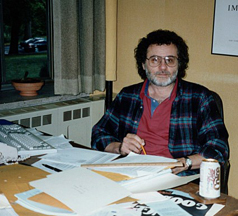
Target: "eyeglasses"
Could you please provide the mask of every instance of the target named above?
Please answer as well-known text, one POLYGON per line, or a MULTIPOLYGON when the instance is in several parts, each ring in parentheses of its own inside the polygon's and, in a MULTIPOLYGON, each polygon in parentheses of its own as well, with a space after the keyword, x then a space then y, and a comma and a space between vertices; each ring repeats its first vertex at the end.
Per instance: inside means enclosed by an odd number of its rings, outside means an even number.
POLYGON ((176 66, 178 62, 178 58, 175 56, 167 56, 163 57, 154 55, 155 56, 152 56, 148 58, 147 57, 148 62, 151 67, 156 67, 161 65, 163 58, 165 62, 165 63, 168 67, 172 67, 176 66))

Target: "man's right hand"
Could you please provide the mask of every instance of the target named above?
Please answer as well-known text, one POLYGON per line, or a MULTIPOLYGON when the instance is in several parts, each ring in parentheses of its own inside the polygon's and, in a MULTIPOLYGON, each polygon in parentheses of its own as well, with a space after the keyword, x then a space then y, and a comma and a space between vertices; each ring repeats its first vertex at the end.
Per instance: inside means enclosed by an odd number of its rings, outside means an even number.
POLYGON ((105 149, 106 152, 118 153, 124 156, 130 153, 130 152, 134 152, 135 153, 140 154, 141 150, 142 150, 141 145, 145 145, 144 140, 140 138, 140 137, 135 134, 132 134, 128 133, 124 138, 122 143, 116 142, 110 143, 105 149))

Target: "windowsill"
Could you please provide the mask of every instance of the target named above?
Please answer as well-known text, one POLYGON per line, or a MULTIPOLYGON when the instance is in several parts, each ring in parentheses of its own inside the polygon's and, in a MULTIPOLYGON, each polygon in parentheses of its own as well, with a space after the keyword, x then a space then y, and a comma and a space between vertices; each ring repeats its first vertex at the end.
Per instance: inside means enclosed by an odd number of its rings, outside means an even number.
POLYGON ((33 97, 24 97, 20 95, 19 96, 19 92, 12 88, 8 90, 0 91, 0 111, 19 108, 34 106, 45 104, 70 100, 76 99, 89 96, 88 94, 70 95, 55 95, 54 92, 54 84, 52 83, 46 83, 42 88, 42 89, 38 91, 38 95, 33 97))

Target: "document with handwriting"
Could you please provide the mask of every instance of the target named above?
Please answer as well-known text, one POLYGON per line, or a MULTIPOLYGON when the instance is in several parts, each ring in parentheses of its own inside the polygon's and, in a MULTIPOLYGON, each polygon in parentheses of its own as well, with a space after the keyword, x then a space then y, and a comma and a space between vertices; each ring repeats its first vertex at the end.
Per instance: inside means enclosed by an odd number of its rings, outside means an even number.
POLYGON ((52 174, 47 176, 47 178, 34 181, 30 182, 30 185, 48 194, 57 199, 66 205, 74 211, 80 215, 85 215, 97 209, 120 199, 126 197, 131 194, 129 191, 115 182, 104 177, 92 171, 88 170, 84 168, 78 167, 78 168, 67 170, 63 172, 52 174))

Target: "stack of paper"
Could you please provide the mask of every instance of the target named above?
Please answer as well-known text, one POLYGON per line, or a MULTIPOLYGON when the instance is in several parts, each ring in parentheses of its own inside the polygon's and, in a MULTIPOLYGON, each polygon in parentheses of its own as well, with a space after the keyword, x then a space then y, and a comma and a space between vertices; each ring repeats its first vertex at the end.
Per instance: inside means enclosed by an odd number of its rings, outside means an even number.
MULTIPOLYGON (((206 205, 198 202, 192 198, 189 194, 180 191, 174 190, 167 190, 163 191, 157 192, 152 192, 132 194, 127 198, 112 204, 99 208, 92 212, 83 216, 130 216, 153 215, 158 215, 169 216, 173 215, 180 216, 187 216, 198 215, 213 216, 224 207, 224 205, 218 204, 210 204, 206 205)), ((35 202, 32 206, 30 206, 32 202, 26 201, 27 203, 26 205, 24 202, 27 196, 23 193, 16 196, 22 201, 16 201, 27 208, 34 210, 38 209, 41 213, 49 215, 68 216, 76 215, 78 216, 83 214, 77 214, 69 211, 40 204, 35 202)), ((35 189, 30 192, 28 196, 32 195, 32 196, 40 192, 35 189)), ((92 207, 95 204, 91 203, 92 207)))
MULTIPOLYGON (((50 175, 46 178, 30 182, 30 185, 47 194, 58 200, 70 208, 74 212, 80 215, 85 215, 91 212, 130 195, 131 193, 123 187, 115 182, 104 177, 98 174, 84 168, 77 168, 54 174, 50 175)), ((28 201, 21 195, 16 195, 23 200, 28 201)), ((39 211, 39 209, 35 209, 35 211, 39 211)), ((29 205, 33 203, 28 202, 29 205)), ((24 196, 27 197, 27 195, 24 196)))
POLYGON ((44 204, 43 204, 40 202, 38 202, 30 200, 31 198, 40 194, 43 192, 37 189, 32 189, 32 190, 21 193, 14 195, 19 199, 15 202, 22 206, 30 210, 44 214, 49 215, 65 216, 78 215, 70 209, 69 210, 61 207, 65 207, 64 206, 62 203, 60 208, 48 205, 44 204))
POLYGON ((147 155, 140 155, 131 153, 126 157, 115 160, 110 163, 108 163, 108 167, 101 167, 96 164, 92 164, 91 169, 109 172, 122 174, 131 178, 129 179, 123 180, 118 183, 133 193, 137 193, 153 191, 162 190, 179 186, 187 183, 195 179, 199 178, 199 174, 196 175, 180 177, 171 173, 171 169, 166 166, 147 166, 147 163, 173 163, 177 162, 177 160, 159 156, 147 155), (144 164, 145 166, 126 166, 127 163, 135 164, 138 163, 144 164), (119 162, 122 166, 113 166, 113 164, 118 164, 119 162), (125 166, 122 165, 125 164, 125 166))
MULTIPOLYGON (((194 179, 199 177, 199 175, 181 177, 174 175, 168 167, 164 166, 142 166, 118 167, 110 166, 106 168, 97 167, 98 163, 104 163, 113 164, 117 163, 121 164, 131 162, 131 163, 166 162, 176 162, 176 160, 155 156, 131 154, 124 158, 113 161, 116 156, 109 153, 86 150, 67 149, 56 154, 52 154, 44 157, 44 162, 52 165, 59 164, 69 165, 78 164, 76 165, 92 163, 96 166, 89 169, 79 167, 66 169, 62 172, 54 173, 42 179, 28 183, 36 189, 31 190, 15 195, 18 198, 17 203, 27 208, 40 213, 51 215, 59 215, 96 216, 139 216, 144 214, 169 216, 174 213, 178 216, 190 216, 190 212, 182 208, 175 203, 172 198, 168 200, 156 191, 170 188, 184 184, 194 179), (47 197, 47 202, 43 202, 45 197, 47 197), (119 176, 116 181, 115 175, 119 176), (54 202, 49 202, 49 200, 54 200, 54 202)), ((215 208, 215 212, 219 211, 215 208)))
POLYGON ((32 165, 36 167, 46 171, 50 173, 54 173, 57 172, 53 169, 46 168, 43 164, 46 164, 59 170, 66 170, 78 167, 85 163, 106 163, 111 161, 119 156, 118 154, 115 154, 86 149, 78 148, 69 148, 67 149, 59 150, 56 152, 58 153, 45 155, 40 158, 42 159, 32 165))

